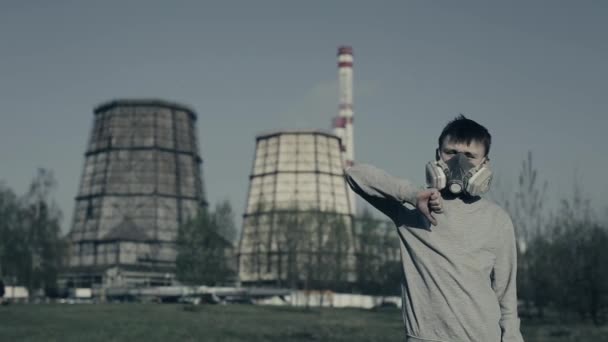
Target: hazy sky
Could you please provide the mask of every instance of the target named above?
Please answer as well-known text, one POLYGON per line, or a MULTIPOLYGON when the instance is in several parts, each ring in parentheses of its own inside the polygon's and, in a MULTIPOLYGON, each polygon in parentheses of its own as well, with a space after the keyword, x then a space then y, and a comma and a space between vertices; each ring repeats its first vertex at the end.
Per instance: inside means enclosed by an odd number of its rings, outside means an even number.
POLYGON ((109 99, 131 97, 157 97, 190 105, 199 113, 197 121, 207 196, 210 203, 229 198, 240 218, 245 203, 256 135, 265 130, 285 128, 329 128, 331 117, 337 113, 336 47, 343 43, 355 47, 355 152, 357 161, 372 163, 393 174, 423 184, 425 163, 433 157, 437 137, 446 123, 460 112, 488 127, 494 139, 490 157, 501 184, 508 192, 516 183, 516 176, 529 149, 542 178, 549 181, 550 204, 570 194, 576 178, 599 213, 608 207, 606 132, 608 125, 608 2, 600 1, 149 1, 0 1, 0 179, 17 192, 24 193, 38 166, 53 169, 60 186, 55 196, 64 213, 63 228, 68 230, 95 106, 109 99))

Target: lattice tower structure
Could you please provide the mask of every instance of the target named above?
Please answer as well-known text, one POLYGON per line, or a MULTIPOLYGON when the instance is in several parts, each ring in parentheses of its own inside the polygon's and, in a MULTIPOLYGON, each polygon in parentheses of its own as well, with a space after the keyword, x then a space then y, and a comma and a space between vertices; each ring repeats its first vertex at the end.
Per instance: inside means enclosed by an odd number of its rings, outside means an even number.
POLYGON ((200 157, 195 123, 198 116, 192 109, 180 104, 154 99, 124 99, 103 103, 94 109, 94 120, 87 149, 69 237, 71 241, 68 272, 62 278, 78 286, 115 286, 167 284, 174 279, 176 254, 175 241, 179 225, 184 223, 206 205, 200 157))
POLYGON ((237 256, 240 281, 244 284, 257 284, 302 287, 306 272, 301 272, 308 257, 320 251, 326 255, 325 260, 335 261, 336 248, 341 250, 339 257, 345 269, 344 281, 353 281, 354 255, 352 236, 352 213, 343 168, 343 155, 340 149, 340 139, 332 133, 319 130, 290 130, 261 134, 256 137, 255 155, 250 178, 250 184, 237 256), (332 227, 325 229, 320 235, 305 217, 316 212, 327 214, 334 219, 344 223, 341 241, 330 243, 332 227))

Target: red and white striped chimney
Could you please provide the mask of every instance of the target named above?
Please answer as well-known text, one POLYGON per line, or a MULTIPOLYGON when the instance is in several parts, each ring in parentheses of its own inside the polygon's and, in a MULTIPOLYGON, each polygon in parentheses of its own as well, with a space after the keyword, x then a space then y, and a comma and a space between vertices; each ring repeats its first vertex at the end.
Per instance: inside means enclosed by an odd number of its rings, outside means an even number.
MULTIPOLYGON (((343 158, 345 162, 345 167, 352 165, 354 158, 353 115, 353 50, 351 46, 340 46, 338 49, 338 65, 339 87, 339 111, 338 116, 334 118, 333 126, 334 134, 341 138, 342 144, 341 148, 343 153, 343 158)), ((350 189, 350 202, 352 214, 356 214, 355 195, 350 189)))

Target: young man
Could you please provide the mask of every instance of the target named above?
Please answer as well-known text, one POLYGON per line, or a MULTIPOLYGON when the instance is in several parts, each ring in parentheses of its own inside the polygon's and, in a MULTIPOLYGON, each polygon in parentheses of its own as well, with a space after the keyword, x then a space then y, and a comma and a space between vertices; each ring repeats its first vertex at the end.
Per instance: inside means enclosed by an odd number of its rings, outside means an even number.
POLYGON ((346 169, 346 178, 351 188, 368 202, 392 219, 396 225, 401 242, 401 255, 404 277, 402 288, 402 309, 407 342, 522 342, 517 308, 516 281, 516 250, 514 230, 510 217, 502 208, 479 196, 488 189, 491 178, 488 161, 491 137, 486 128, 461 115, 449 123, 439 137, 435 160, 427 165, 427 189, 416 188, 408 181, 396 178, 371 165, 356 164, 346 169))

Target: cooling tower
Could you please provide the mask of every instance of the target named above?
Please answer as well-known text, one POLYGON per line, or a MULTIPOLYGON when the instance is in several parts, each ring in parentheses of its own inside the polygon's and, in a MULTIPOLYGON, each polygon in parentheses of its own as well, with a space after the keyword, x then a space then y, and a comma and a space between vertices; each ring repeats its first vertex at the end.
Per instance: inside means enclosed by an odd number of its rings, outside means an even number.
MULTIPOLYGON (((280 131, 257 136, 255 155, 250 178, 250 184, 244 216, 238 256, 240 281, 245 284, 259 284, 287 286, 299 286, 303 280, 302 263, 321 250, 333 262, 335 258, 332 253, 342 253, 339 257, 343 260, 346 268, 352 268, 353 260, 351 225, 352 221, 351 207, 349 203, 348 188, 344 178, 342 154, 340 148, 340 139, 333 134, 321 131, 280 131), (334 221, 339 220, 344 224, 340 241, 331 243, 330 228, 322 227, 323 233, 319 234, 306 220, 305 215, 315 211, 330 213, 334 221)), ((349 274, 346 278, 353 278, 349 274)))
POLYGON ((94 122, 85 156, 84 166, 76 200, 70 239, 69 270, 62 278, 78 286, 164 284, 173 280, 176 255, 175 243, 178 226, 194 215, 200 207, 206 205, 201 174, 201 160, 198 150, 197 136, 195 127, 196 115, 192 109, 179 104, 158 100, 118 100, 102 104, 94 110, 94 122))

